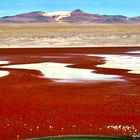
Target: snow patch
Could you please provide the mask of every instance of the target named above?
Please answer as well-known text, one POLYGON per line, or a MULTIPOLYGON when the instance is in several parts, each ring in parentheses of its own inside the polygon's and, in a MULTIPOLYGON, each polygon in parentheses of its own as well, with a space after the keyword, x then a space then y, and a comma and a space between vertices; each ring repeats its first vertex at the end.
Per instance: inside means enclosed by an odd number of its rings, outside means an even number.
POLYGON ((46 16, 53 17, 57 20, 59 21, 60 20, 63 18, 71 16, 71 12, 65 11, 58 11, 54 12, 44 12, 43 16, 46 16))

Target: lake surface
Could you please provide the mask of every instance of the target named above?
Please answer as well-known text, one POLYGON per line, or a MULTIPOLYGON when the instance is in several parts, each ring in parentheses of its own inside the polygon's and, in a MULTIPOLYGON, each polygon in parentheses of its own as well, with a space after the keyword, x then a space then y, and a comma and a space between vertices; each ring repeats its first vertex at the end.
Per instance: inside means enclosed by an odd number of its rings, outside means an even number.
POLYGON ((140 57, 140 49, 136 47, 127 47, 113 48, 75 48, 62 49, 60 48, 54 49, 0 49, 0 127, 0 138, 4 140, 19 139, 65 135, 88 135, 111 136, 128 136, 135 137, 140 135, 140 57))

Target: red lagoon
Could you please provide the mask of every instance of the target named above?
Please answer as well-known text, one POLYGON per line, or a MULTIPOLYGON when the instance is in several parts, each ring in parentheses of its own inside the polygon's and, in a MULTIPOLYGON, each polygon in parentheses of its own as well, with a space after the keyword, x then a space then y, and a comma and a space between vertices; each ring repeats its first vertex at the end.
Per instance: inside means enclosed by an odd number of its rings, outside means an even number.
POLYGON ((47 49, 43 48, 39 49, 0 49, 0 139, 5 140, 11 140, 41 137, 64 135, 88 135, 111 136, 140 136, 140 73, 140 69, 138 61, 140 60, 140 48, 134 47, 125 47, 113 48, 109 47, 107 48, 70 48, 66 49, 62 48, 47 49), (111 56, 111 60, 107 59, 111 56))

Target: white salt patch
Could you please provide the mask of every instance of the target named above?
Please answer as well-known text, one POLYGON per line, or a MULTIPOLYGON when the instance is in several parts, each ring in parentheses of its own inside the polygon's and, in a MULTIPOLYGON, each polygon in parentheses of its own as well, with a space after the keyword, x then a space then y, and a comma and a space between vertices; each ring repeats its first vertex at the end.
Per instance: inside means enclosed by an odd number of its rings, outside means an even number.
POLYGON ((39 58, 71 58, 71 56, 42 56, 39 58))
POLYGON ((8 71, 4 71, 0 70, 0 77, 3 77, 9 75, 9 72, 8 71))
POLYGON ((139 54, 140 54, 140 51, 133 51, 129 52, 126 53, 139 54))
POLYGON ((41 71, 44 76, 43 77, 49 78, 56 82, 76 82, 80 81, 79 82, 87 80, 87 81, 91 80, 98 81, 102 81, 102 80, 106 81, 111 80, 109 81, 116 80, 114 81, 119 80, 120 82, 120 76, 115 75, 111 75, 97 74, 92 72, 95 70, 90 69, 86 69, 74 68, 66 67, 71 65, 72 64, 60 63, 54 63, 48 62, 46 63, 37 63, 27 64, 13 65, 3 66, 3 68, 7 68, 24 69, 28 69, 41 71))
MULTIPOLYGON (((0 70, 0 77, 3 77, 8 75, 10 73, 8 71, 4 71, 0 70)), ((1 59, 0 64, 0 65, 7 64, 9 64, 9 61, 2 61, 1 59)))
POLYGON ((7 64, 9 64, 9 61, 0 61, 0 65, 7 64))
POLYGON ((101 54, 97 55, 87 55, 89 56, 93 56, 104 57, 105 62, 106 60, 105 64, 98 65, 97 67, 106 68, 111 68, 120 69, 131 70, 128 73, 140 74, 140 57, 138 56, 121 55, 104 55, 101 54))

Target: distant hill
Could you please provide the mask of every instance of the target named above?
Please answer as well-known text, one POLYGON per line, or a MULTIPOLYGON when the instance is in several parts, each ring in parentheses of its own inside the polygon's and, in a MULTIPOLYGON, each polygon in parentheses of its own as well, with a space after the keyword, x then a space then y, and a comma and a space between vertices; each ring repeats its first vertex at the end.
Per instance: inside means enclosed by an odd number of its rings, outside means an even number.
POLYGON ((102 23, 100 24, 105 23, 107 24, 112 23, 140 23, 140 16, 136 17, 134 17, 130 18, 125 16, 119 15, 107 15, 93 14, 87 13, 79 9, 77 9, 71 12, 64 11, 50 12, 45 12, 39 11, 27 13, 17 15, 13 16, 9 16, 1 17, 0 19, 0 23, 102 23))

